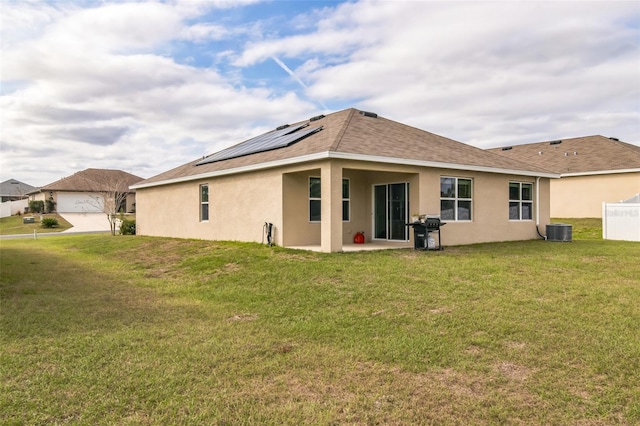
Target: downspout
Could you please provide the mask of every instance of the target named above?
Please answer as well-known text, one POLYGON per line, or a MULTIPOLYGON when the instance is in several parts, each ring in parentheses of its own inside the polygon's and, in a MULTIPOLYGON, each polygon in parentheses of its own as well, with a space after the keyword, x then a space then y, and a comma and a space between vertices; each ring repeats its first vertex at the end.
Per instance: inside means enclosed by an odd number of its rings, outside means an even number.
POLYGON ((546 240, 548 238, 546 237, 541 234, 539 229, 540 221, 539 216, 540 218, 540 203, 539 199, 540 195, 540 190, 539 188, 540 184, 540 178, 541 180, 540 176, 536 177, 536 230, 538 234, 542 239, 546 240))

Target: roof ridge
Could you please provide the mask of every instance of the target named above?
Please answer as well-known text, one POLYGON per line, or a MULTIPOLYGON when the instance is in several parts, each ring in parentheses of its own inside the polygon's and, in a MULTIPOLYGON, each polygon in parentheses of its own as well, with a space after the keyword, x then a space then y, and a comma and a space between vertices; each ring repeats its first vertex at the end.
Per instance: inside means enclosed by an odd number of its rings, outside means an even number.
POLYGON ((350 108, 349 115, 347 119, 335 138, 335 142, 329 147, 329 151, 337 151, 340 144, 341 143, 345 133, 355 113, 355 108, 350 108))

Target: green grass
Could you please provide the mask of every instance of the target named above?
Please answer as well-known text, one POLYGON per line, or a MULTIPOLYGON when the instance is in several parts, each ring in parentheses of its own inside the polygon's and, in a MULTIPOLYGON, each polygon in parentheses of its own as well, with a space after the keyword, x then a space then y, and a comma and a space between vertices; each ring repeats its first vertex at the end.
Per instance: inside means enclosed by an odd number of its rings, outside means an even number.
POLYGON ((73 226, 58 214, 53 213, 51 214, 37 214, 21 216, 11 216, 3 218, 0 218, 0 235, 8 235, 33 234, 34 230, 38 233, 60 232, 70 228, 73 226), (41 226, 41 216, 44 218, 55 218, 58 220, 59 226, 55 228, 45 228, 41 226), (22 219, 26 216, 31 216, 35 217, 35 223, 24 224, 22 219))
POLYGON ((442 252, 389 251, 336 254, 323 254, 246 244, 142 237, 68 236, 35 240, 1 241, 0 424, 488 424, 637 424, 640 420, 640 278, 640 243, 575 238, 583 232, 581 224, 574 224, 574 243, 534 241, 451 247, 442 252))
POLYGON ((602 218, 562 218, 558 219, 554 218, 551 223, 566 223, 572 225, 572 234, 574 239, 602 239, 602 218))

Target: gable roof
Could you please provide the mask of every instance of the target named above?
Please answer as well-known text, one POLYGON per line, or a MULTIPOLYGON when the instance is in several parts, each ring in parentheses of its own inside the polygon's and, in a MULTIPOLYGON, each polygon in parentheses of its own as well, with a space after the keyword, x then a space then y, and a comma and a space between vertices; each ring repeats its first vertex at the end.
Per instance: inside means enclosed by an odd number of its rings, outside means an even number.
POLYGON ((35 190, 37 188, 22 182, 15 179, 10 179, 0 183, 0 196, 5 197, 19 197, 24 196, 31 191, 35 190))
POLYGON ((315 131, 303 139, 287 146, 202 164, 208 157, 200 158, 136 184, 133 188, 147 187, 266 168, 330 158, 335 158, 447 168, 523 174, 535 176, 558 177, 547 170, 496 154, 382 117, 351 108, 324 116, 314 117, 314 121, 306 120, 291 125, 308 124, 313 127, 321 126, 321 130, 315 131))
POLYGON ((44 186, 33 192, 57 191, 84 192, 100 192, 113 190, 114 186, 126 189, 130 186, 143 180, 141 177, 119 170, 89 168, 44 186))
POLYGON ((565 176, 570 175, 597 174, 630 171, 640 171, 640 147, 620 141, 614 138, 609 138, 598 135, 542 142, 499 148, 489 149, 489 151, 539 167, 545 168, 565 176))

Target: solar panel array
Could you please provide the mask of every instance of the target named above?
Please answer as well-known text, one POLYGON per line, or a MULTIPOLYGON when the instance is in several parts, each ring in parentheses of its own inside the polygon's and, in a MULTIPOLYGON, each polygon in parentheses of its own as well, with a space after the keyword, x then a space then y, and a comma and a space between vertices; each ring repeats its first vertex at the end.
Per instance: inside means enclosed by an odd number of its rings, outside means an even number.
POLYGON ((196 166, 244 156, 252 154, 281 148, 289 146, 301 140, 310 135, 322 130, 323 126, 317 127, 309 127, 308 123, 291 126, 285 128, 281 128, 253 138, 231 147, 225 149, 206 157, 197 163, 196 166))

